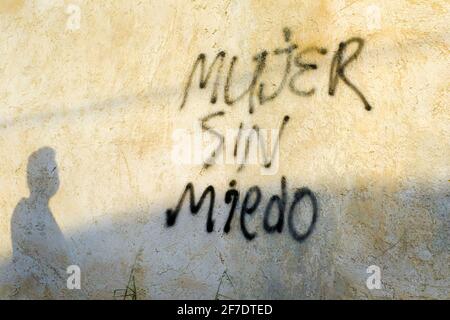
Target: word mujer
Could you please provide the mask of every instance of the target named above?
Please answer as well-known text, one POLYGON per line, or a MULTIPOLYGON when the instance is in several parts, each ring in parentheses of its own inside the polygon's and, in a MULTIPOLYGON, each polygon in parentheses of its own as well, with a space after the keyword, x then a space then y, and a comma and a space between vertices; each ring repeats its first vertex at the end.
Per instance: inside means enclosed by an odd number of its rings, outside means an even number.
MULTIPOLYGON (((271 52, 264 50, 254 55, 253 60, 256 63, 250 83, 238 96, 232 97, 231 92, 233 71, 238 60, 237 56, 232 57, 227 73, 223 91, 224 101, 229 106, 242 99, 248 97, 249 113, 253 113, 255 104, 254 99, 256 95, 260 105, 275 99, 287 85, 292 94, 302 97, 309 97, 315 93, 315 88, 299 88, 299 78, 306 72, 310 72, 318 69, 317 64, 305 61, 305 55, 316 54, 325 55, 329 52, 326 48, 313 46, 302 50, 298 50, 298 45, 291 43, 291 30, 285 27, 283 31, 286 47, 278 48, 271 52), (267 59, 270 53, 275 56, 286 56, 286 62, 281 82, 273 92, 267 93, 267 85, 261 79, 267 64, 267 59)), ((371 110, 371 106, 363 94, 345 73, 346 67, 358 57, 362 50, 365 41, 357 36, 340 43, 331 60, 329 74, 328 92, 330 96, 334 96, 339 80, 349 87, 361 100, 366 110, 371 110), (346 51, 353 43, 357 48, 345 57, 346 51)), ((226 51, 220 51, 210 65, 206 73, 206 57, 204 53, 199 54, 193 66, 184 89, 184 94, 180 109, 182 109, 186 103, 196 69, 200 66, 200 74, 199 89, 205 89, 215 69, 216 73, 210 101, 214 105, 218 98, 218 91, 226 55, 226 51)))
MULTIPOLYGON (((287 220, 289 232, 294 239, 300 242, 306 239, 312 232, 315 226, 318 216, 318 203, 315 195, 309 188, 305 187, 296 189, 293 199, 288 209, 287 185, 285 177, 281 177, 281 195, 272 195, 267 204, 264 211, 263 224, 264 230, 268 233, 283 232, 285 210, 288 214, 287 220), (309 197, 312 208, 312 218, 306 231, 302 233, 296 230, 294 223, 294 217, 295 209, 305 197, 309 197), (274 224, 270 222, 273 209, 276 209, 277 218, 274 224)), ((214 232, 214 211, 215 197, 216 193, 214 187, 210 185, 204 190, 198 202, 195 201, 195 193, 193 183, 188 183, 175 209, 168 209, 166 212, 166 223, 168 227, 174 226, 179 212, 184 202, 185 197, 189 194, 189 206, 190 210, 193 215, 197 214, 200 210, 207 196, 209 196, 209 207, 207 216, 206 227, 207 233, 214 232)), ((247 223, 248 218, 257 210, 263 197, 259 186, 252 186, 245 194, 240 211, 240 227, 245 239, 252 240, 257 236, 256 232, 249 230, 247 223)), ((225 194, 225 203, 230 206, 228 214, 228 218, 224 227, 224 232, 229 233, 231 229, 231 225, 239 200, 240 193, 235 187, 237 181, 231 180, 229 189, 225 194)))

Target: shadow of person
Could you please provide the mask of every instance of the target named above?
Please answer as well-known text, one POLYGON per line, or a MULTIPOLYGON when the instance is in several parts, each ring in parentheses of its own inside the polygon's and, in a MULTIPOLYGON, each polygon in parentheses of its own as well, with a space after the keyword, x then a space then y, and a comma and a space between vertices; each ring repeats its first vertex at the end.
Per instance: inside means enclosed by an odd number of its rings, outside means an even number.
POLYGON ((63 235, 49 208, 49 199, 55 195, 59 187, 59 180, 57 164, 55 158, 55 151, 48 147, 43 147, 29 155, 27 170, 27 180, 30 191, 29 197, 21 200, 17 205, 13 213, 11 221, 11 234, 13 251, 12 264, 14 271, 14 285, 15 289, 14 298, 53 299, 63 297, 66 286, 66 269, 69 264, 66 243, 63 235))

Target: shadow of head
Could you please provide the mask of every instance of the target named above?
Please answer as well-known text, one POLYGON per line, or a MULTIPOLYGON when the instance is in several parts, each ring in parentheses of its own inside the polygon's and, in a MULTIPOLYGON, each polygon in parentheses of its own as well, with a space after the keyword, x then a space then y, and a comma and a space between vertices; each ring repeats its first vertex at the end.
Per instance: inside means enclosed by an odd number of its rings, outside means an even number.
POLYGON ((48 199, 56 193, 59 187, 59 180, 57 164, 55 158, 55 151, 49 147, 43 147, 34 152, 29 156, 27 170, 27 180, 31 198, 46 198, 48 199))

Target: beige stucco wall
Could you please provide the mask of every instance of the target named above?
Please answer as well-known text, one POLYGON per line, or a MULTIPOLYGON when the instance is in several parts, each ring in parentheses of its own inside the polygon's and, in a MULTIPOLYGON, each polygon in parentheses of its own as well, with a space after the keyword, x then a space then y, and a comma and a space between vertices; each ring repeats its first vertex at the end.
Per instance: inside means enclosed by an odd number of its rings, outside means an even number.
MULTIPOLYGON (((450 146, 448 1, 162 1, 2 0, 0 4, 0 263, 0 298, 113 298, 114 290, 125 288, 133 269, 139 299, 174 298, 449 298, 449 278, 450 146), (179 129, 192 130, 201 117, 223 110, 224 116, 211 122, 217 130, 237 129, 241 123, 277 130, 285 114, 291 117, 280 139, 278 171, 263 176, 259 165, 248 165, 238 173, 236 164, 214 165, 203 171, 201 165, 175 163, 172 154, 174 132, 179 129), (291 43, 297 44, 299 50, 314 46, 327 48, 326 55, 311 55, 305 60, 317 63, 318 69, 300 76, 299 87, 316 89, 311 97, 298 97, 285 88, 278 98, 256 107, 250 116, 247 98, 231 106, 224 103, 223 84, 232 56, 238 56, 233 95, 245 89, 254 70, 253 56, 262 50, 270 51, 266 69, 260 80, 271 91, 280 83, 286 59, 273 56, 273 49, 286 47, 282 32, 287 26, 291 31, 291 43), (289 235, 286 218, 282 234, 268 234, 262 228, 262 214, 270 195, 280 193, 280 177, 286 177, 290 200, 296 188, 307 187, 318 197, 318 218, 310 237, 299 243, 289 235), (247 224, 259 234, 254 240, 248 242, 239 230, 239 205, 229 234, 223 232, 229 206, 222 200, 232 178, 241 192, 240 205, 247 189, 256 184, 262 189, 262 204, 247 224), (59 185, 48 204, 32 202, 26 174, 31 154, 43 147, 55 153, 53 172, 59 185), (347 66, 345 73, 373 106, 368 112, 354 91, 340 79, 334 97, 328 94, 330 64, 340 42, 359 36, 366 42, 357 59, 347 66), (194 217, 185 205, 173 227, 166 227, 166 209, 175 207, 188 182, 195 183, 196 197, 209 185, 216 187, 215 232, 205 232, 207 205, 194 217), (204 91, 198 88, 198 74, 194 79, 186 105, 180 110, 187 79, 199 54, 206 53, 209 64, 220 49, 227 52, 217 104, 209 103, 213 80, 204 91), (67 291, 65 267, 70 264, 79 265, 82 277, 81 290, 67 291), (382 288, 373 290, 366 288, 367 266, 376 265, 381 269, 382 288)), ((301 207, 306 217, 309 209, 305 202, 301 207)))

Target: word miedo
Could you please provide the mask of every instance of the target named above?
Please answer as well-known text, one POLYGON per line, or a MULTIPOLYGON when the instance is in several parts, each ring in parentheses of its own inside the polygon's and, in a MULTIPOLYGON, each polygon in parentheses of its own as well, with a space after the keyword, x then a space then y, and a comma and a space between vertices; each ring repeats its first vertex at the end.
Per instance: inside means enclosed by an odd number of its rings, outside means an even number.
MULTIPOLYGON (((292 199, 288 197, 286 177, 281 177, 281 193, 270 197, 263 210, 263 228, 266 233, 282 233, 284 228, 285 220, 285 215, 287 215, 288 230, 292 238, 300 242, 308 238, 314 229, 318 216, 318 205, 316 196, 309 188, 305 187, 297 188, 294 193, 292 199), (298 208, 301 202, 306 200, 308 197, 312 212, 312 217, 305 231, 301 232, 296 229, 294 221, 295 213, 300 210, 298 208), (271 218, 273 214, 275 219, 271 218)), ((241 204, 240 201, 240 193, 236 187, 236 181, 232 180, 229 185, 230 187, 225 194, 224 201, 229 207, 228 213, 228 217, 223 229, 224 233, 230 233, 232 221, 239 205, 240 206, 239 219, 241 232, 247 240, 251 241, 257 236, 257 232, 251 230, 248 226, 248 220, 254 216, 263 200, 263 196, 260 187, 255 185, 250 188, 246 191, 241 204)), ((166 225, 170 227, 174 226, 185 199, 188 195, 189 207, 191 214, 196 215, 201 209, 206 200, 209 199, 206 221, 206 231, 209 233, 213 232, 215 227, 214 211, 216 194, 214 186, 210 185, 203 191, 197 203, 196 200, 194 184, 190 182, 186 186, 175 208, 166 210, 166 225)))

